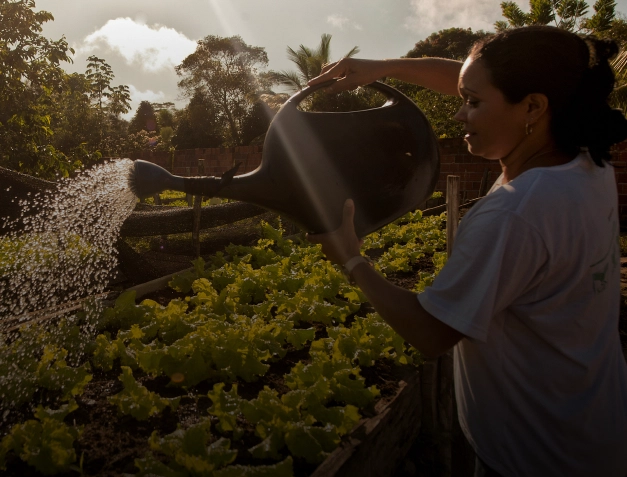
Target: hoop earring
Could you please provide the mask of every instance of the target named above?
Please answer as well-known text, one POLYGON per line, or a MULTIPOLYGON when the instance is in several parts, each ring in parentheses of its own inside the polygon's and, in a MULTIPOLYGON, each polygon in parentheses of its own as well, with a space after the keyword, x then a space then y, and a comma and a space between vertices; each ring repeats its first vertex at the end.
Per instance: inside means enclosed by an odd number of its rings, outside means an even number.
POLYGON ((527 123, 526 122, 525 129, 525 133, 527 136, 532 134, 533 130, 533 126, 531 124, 527 123))

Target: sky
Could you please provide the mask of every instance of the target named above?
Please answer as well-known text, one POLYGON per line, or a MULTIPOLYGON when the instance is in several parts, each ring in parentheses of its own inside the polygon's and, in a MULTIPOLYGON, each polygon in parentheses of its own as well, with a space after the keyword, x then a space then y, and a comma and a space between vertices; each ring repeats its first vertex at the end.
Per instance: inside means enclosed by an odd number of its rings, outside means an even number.
MULTIPOLYGON (((54 41, 64 35, 75 52, 72 64, 63 64, 66 71, 84 73, 90 54, 102 58, 111 66, 115 77, 111 85, 126 84, 130 89, 133 109, 125 117, 132 117, 140 101, 173 102, 180 108, 186 103, 177 86, 179 78, 173 68, 196 49, 196 41, 209 35, 226 36, 240 35, 246 44, 265 48, 269 61, 268 69, 281 71, 294 69, 286 54, 287 47, 298 48, 301 44, 312 48, 318 46, 322 33, 331 34, 331 59, 339 59, 356 45, 360 49, 359 58, 395 58, 404 55, 419 41, 439 30, 452 27, 492 30, 495 21, 502 19, 499 0, 318 0, 306 2, 302 0, 72 0, 36 0, 36 10, 47 10, 54 16, 54 20, 45 24, 43 34, 54 41)), ((627 14, 627 0, 617 0, 616 12, 627 14)), ((528 11, 528 2, 518 1, 522 9, 528 11)))

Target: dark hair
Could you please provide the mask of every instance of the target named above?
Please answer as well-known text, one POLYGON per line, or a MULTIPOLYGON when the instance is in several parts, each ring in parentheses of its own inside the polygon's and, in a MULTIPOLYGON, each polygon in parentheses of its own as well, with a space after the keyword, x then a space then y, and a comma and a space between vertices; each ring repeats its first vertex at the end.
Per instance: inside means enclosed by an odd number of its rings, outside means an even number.
POLYGON ((608 97, 614 87, 614 74, 607 60, 618 53, 618 47, 613 40, 601 40, 591 36, 583 37, 559 28, 546 26, 530 26, 521 28, 511 29, 481 40, 474 44, 470 52, 470 58, 483 61, 490 73, 492 82, 504 95, 508 102, 515 104, 523 100, 528 94, 541 93, 547 96, 551 113, 551 130, 558 147, 565 152, 575 154, 583 147, 587 147, 595 163, 600 166, 611 157, 609 150, 610 146, 627 138, 627 121, 620 110, 612 109, 608 104, 608 97))

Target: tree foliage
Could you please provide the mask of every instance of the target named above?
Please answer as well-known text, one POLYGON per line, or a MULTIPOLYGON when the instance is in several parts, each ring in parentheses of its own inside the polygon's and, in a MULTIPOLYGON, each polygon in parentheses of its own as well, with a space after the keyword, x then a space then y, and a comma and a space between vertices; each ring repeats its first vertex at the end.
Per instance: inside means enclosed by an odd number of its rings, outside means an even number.
POLYGON ((111 67, 104 60, 93 55, 88 58, 88 67, 86 71, 86 79, 90 82, 91 86, 90 98, 96 103, 101 114, 103 111, 103 102, 110 98, 111 94, 109 91, 111 89, 110 84, 114 77, 111 67))
POLYGON ((110 92, 108 110, 113 117, 117 117, 121 114, 127 113, 131 109, 130 104, 131 97, 128 85, 119 85, 115 87, 111 87, 110 92))
POLYGON ((459 96, 444 95, 428 89, 423 89, 415 94, 413 98, 416 103, 427 117, 436 136, 441 138, 463 137, 463 124, 453 118, 462 105, 462 100, 459 96))
POLYGON ((464 60, 468 55, 470 49, 474 42, 483 38, 490 34, 482 30, 473 32, 471 28, 457 28, 456 27, 441 30, 430 35, 425 39, 416 43, 414 47, 404 56, 408 58, 436 57, 460 60, 464 60))
POLYGON ((54 133, 51 139, 51 144, 66 155, 79 159, 84 164, 89 164, 99 159, 102 155, 115 156, 122 152, 122 144, 127 133, 127 121, 119 117, 130 110, 130 95, 128 85, 111 86, 111 81, 114 76, 110 67, 103 59, 93 56, 88 59, 89 63, 85 74, 76 73, 65 76, 63 88, 55 94, 52 108, 52 126, 54 133))
MULTIPOLYGON (((454 96, 446 95, 415 85, 390 78, 387 83, 393 86, 415 101, 425 114, 438 137, 458 137, 462 135, 462 126, 460 122, 456 121, 453 117, 462 104, 461 98, 454 96)), ((474 43, 490 34, 482 30, 473 31, 469 28, 448 28, 431 34, 425 39, 418 42, 405 56, 409 58, 436 57, 464 61, 474 43)))
POLYGON ((90 99, 91 89, 91 84, 84 74, 75 73, 65 76, 63 89, 53 94, 53 108, 51 108, 51 125, 53 133, 50 139, 52 145, 58 150, 69 156, 73 156, 75 151, 81 151, 80 155, 85 156, 84 151, 92 148, 87 145, 97 145, 100 139, 99 130, 99 118, 96 110, 93 106, 90 99))
POLYGON ((616 77, 616 87, 610 98, 611 105, 627 112, 627 52, 624 48, 627 43, 627 22, 624 17, 616 14, 616 0, 597 0, 593 7, 594 13, 587 17, 589 10, 589 6, 584 0, 530 0, 530 13, 524 13, 514 1, 506 1, 501 3, 502 13, 506 20, 496 21, 495 26, 498 32, 509 28, 530 25, 547 25, 552 24, 560 28, 579 33, 592 34, 601 38, 608 38, 615 41, 622 50, 612 62, 616 77))
POLYGON ((187 107, 176 114, 176 119, 177 127, 171 140, 173 146, 179 149, 217 147, 221 146, 224 140, 224 129, 223 124, 219 120, 220 113, 211 98, 200 90, 198 90, 191 99, 187 107))
POLYGON ((50 178, 60 175, 67 176, 85 164, 98 160, 106 144, 126 133, 124 121, 118 117, 130 109, 130 96, 128 86, 111 86, 113 74, 109 65, 102 59, 92 56, 85 74, 66 74, 61 67, 61 62, 71 62, 72 51, 64 37, 56 41, 49 40, 42 35, 43 24, 54 19, 47 11, 35 11, 35 2, 31 0, 0 0, 0 165, 25 173, 50 178))
POLYGON ((588 18, 589 6, 584 0, 529 0, 530 11, 526 13, 513 1, 505 1, 501 3, 502 14, 506 19, 495 22, 495 29, 500 32, 506 29, 532 25, 553 25, 570 31, 600 34, 611 29, 615 16, 615 10, 616 4, 615 0, 599 0, 593 5, 594 13, 588 18))
POLYGON ((177 74, 182 77, 178 84, 186 96, 192 98, 199 93, 214 106, 216 115, 215 123, 227 125, 224 132, 224 145, 232 146, 242 144, 242 132, 243 122, 250 113, 261 92, 270 86, 268 77, 262 71, 267 65, 268 59, 264 48, 247 45, 238 35, 226 38, 210 35, 198 41, 196 51, 184 59, 182 63, 176 67, 177 74))
POLYGON ((386 99, 382 94, 373 89, 366 87, 361 87, 354 90, 330 94, 323 90, 318 91, 311 95, 308 102, 302 108, 311 111, 345 112, 375 108, 380 106, 385 103, 386 99))
POLYGON ((111 85, 114 75, 111 67, 107 64, 105 60, 92 55, 87 59, 88 65, 85 76, 91 87, 90 92, 90 98, 95 105, 97 111, 99 138, 97 147, 104 148, 104 137, 109 136, 121 136, 115 133, 117 129, 119 134, 119 126, 118 121, 119 115, 130 111, 130 94, 128 86, 124 85, 120 85, 115 87, 111 85))
POLYGON ((49 144, 52 133, 50 108, 54 92, 62 91, 65 75, 59 63, 71 61, 70 54, 74 52, 68 45, 64 37, 56 41, 49 40, 41 34, 43 23, 53 20, 53 16, 47 11, 34 12, 35 4, 33 0, 0 0, 0 164, 5 167, 44 177, 53 177, 58 172, 66 176, 77 166, 49 144))
POLYGON ((141 101, 134 116, 129 123, 128 130, 129 133, 136 133, 142 130, 149 132, 158 132, 158 124, 156 115, 152 104, 148 101, 141 101))
POLYGON ((624 49, 627 44, 627 22, 624 17, 620 16, 612 22, 611 29, 605 32, 607 36, 615 40, 619 45, 621 50, 617 56, 611 63, 616 75, 616 86, 610 98, 613 106, 621 109, 627 113, 627 50, 624 49))
MULTIPOLYGON (((288 59, 293 62, 296 67, 296 71, 273 71, 269 74, 275 82, 286 87, 293 93, 301 90, 307 85, 308 81, 320 75, 324 66, 332 62, 331 57, 331 42, 332 36, 328 34, 323 34, 318 46, 314 48, 308 47, 301 44, 297 50, 287 46, 288 59)), ((300 105, 302 110, 313 111, 351 111, 372 108, 383 103, 382 97, 372 89, 360 88, 354 91, 346 91, 334 94, 330 94, 323 90, 316 92, 310 96, 300 105)), ((356 45, 342 57, 344 58, 351 57, 359 53, 359 49, 356 45)))
MULTIPOLYGON (((297 50, 287 46, 288 59, 293 62, 297 69, 296 71, 289 71, 271 72, 272 77, 277 83, 287 87, 290 91, 295 92, 302 90, 307 84, 308 81, 320 75, 323 67, 327 64, 331 62, 331 49, 330 44, 332 35, 328 34, 322 34, 319 45, 315 48, 307 47, 301 44, 297 50)), ((359 52, 359 48, 355 46, 347 53, 342 57, 351 57, 355 55, 359 52)))

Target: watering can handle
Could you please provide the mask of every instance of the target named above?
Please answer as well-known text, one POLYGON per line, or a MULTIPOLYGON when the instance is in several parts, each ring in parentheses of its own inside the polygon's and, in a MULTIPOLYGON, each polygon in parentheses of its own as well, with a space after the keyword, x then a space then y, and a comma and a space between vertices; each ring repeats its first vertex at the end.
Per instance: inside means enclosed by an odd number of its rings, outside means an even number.
MULTIPOLYGON (((290 105, 295 108, 307 97, 317 91, 331 85, 337 81, 337 79, 334 79, 305 88, 292 96, 285 105, 286 106, 290 105)), ((373 82, 364 86, 370 87, 384 94, 394 104, 400 101, 407 100, 407 97, 399 91, 388 85, 379 81, 373 82)), ((390 104, 389 100, 386 105, 390 104)))

